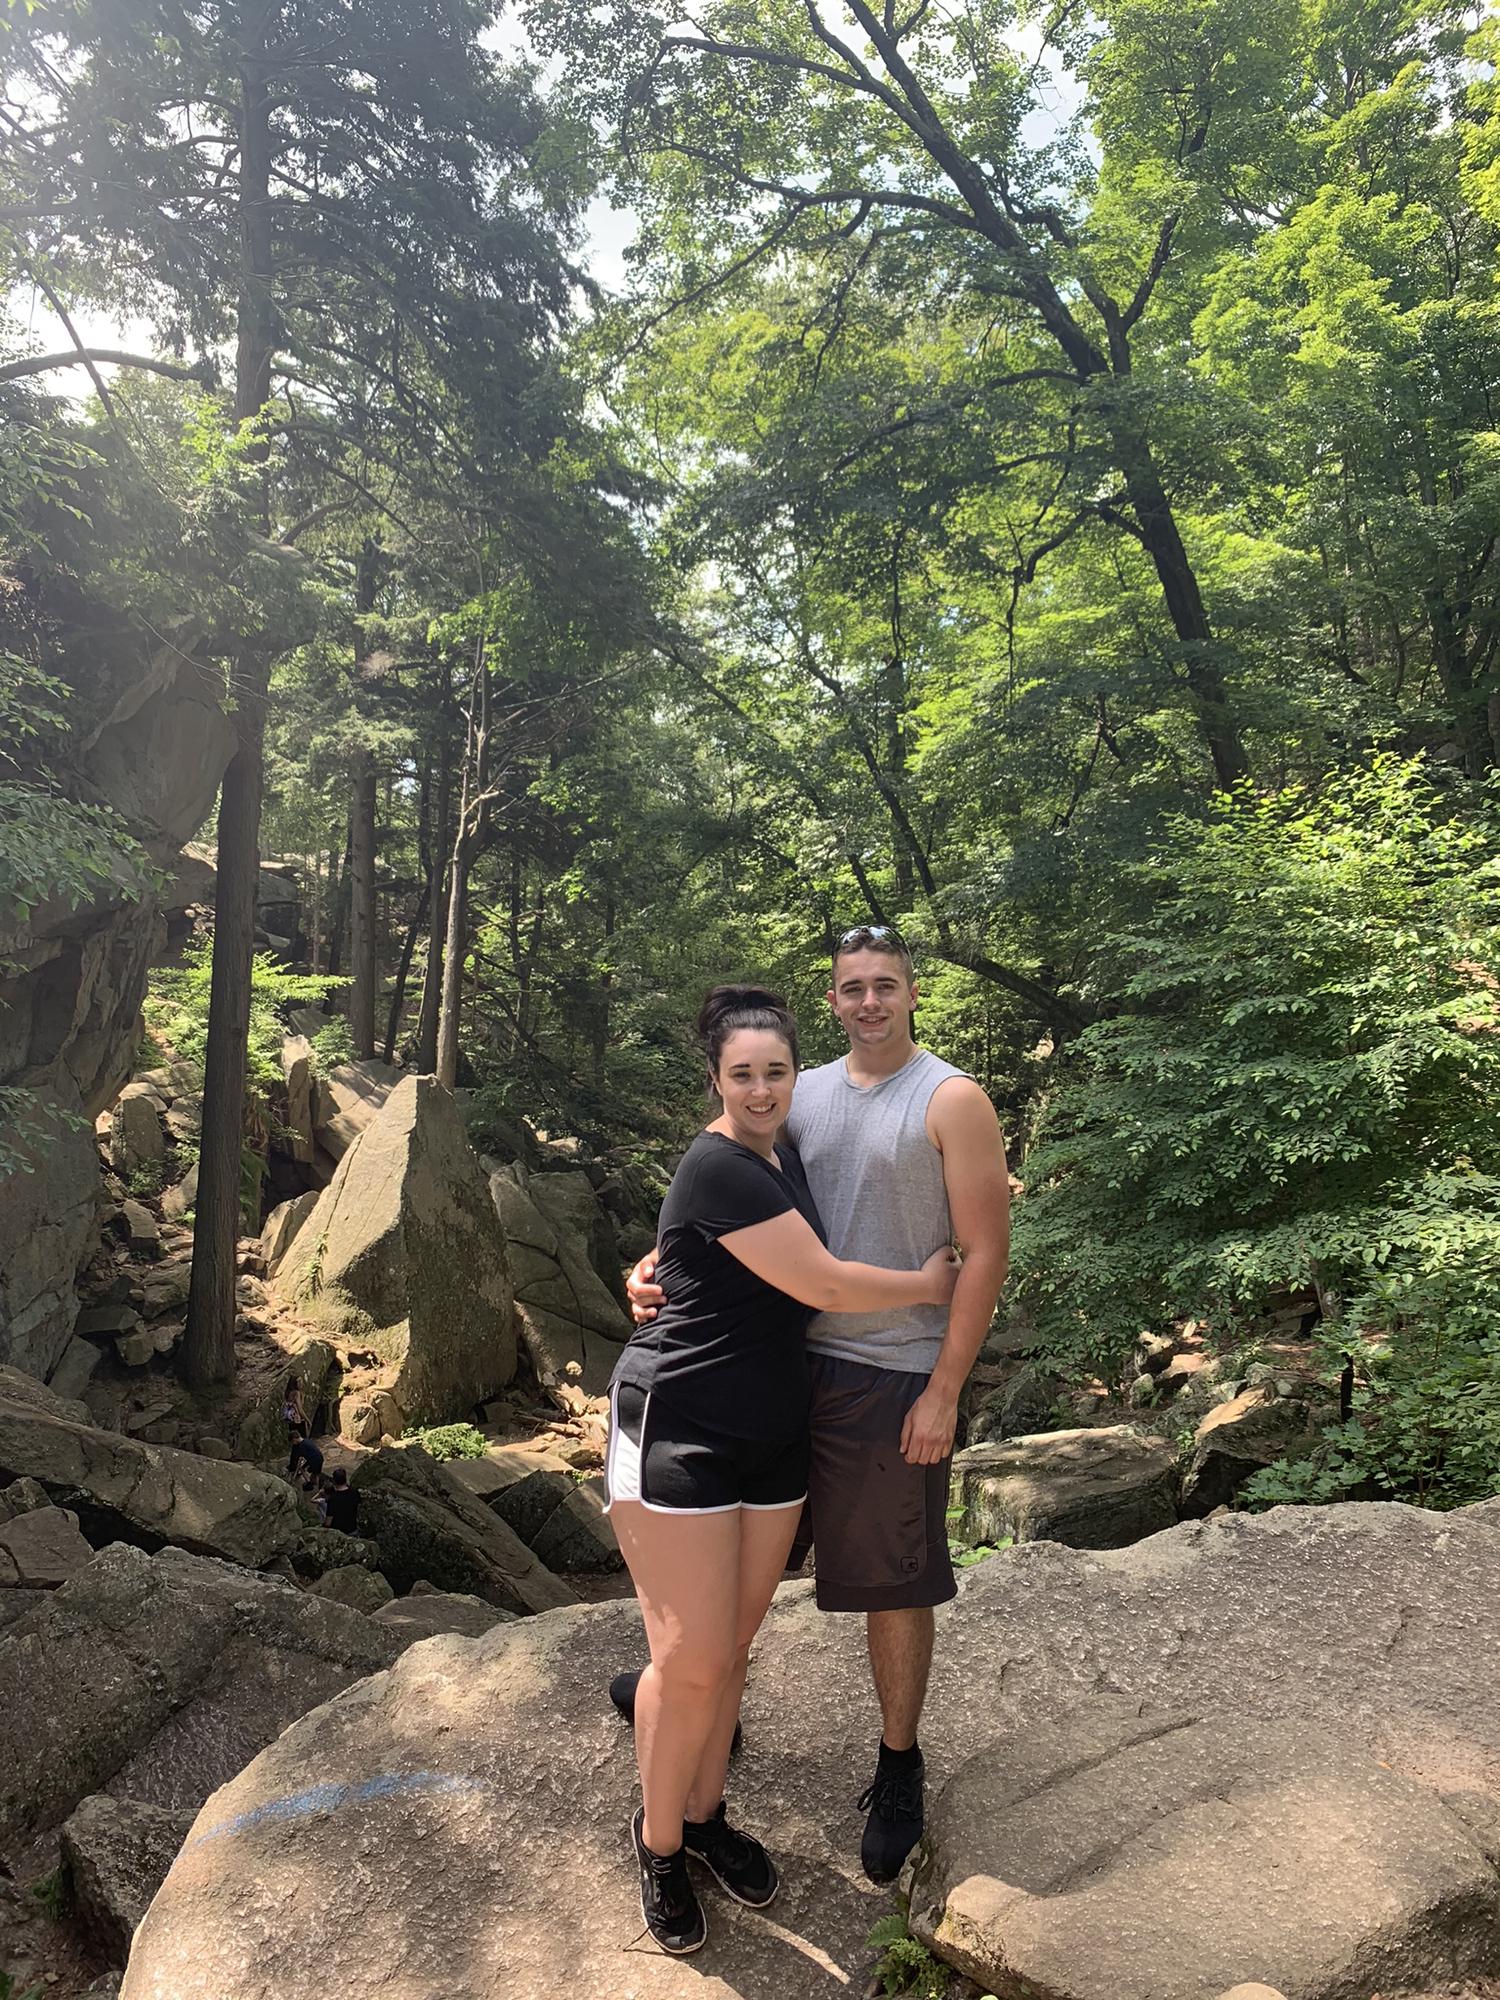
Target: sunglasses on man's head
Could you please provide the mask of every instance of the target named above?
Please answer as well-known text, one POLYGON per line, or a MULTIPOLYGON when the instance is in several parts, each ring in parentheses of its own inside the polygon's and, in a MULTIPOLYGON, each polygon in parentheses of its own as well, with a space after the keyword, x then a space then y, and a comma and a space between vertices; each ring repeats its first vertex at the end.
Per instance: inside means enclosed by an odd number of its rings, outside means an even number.
POLYGON ((904 952, 908 951, 905 941, 898 930, 893 926, 882 924, 856 926, 847 931, 839 938, 835 947, 836 954, 868 944, 880 942, 889 944, 904 952))

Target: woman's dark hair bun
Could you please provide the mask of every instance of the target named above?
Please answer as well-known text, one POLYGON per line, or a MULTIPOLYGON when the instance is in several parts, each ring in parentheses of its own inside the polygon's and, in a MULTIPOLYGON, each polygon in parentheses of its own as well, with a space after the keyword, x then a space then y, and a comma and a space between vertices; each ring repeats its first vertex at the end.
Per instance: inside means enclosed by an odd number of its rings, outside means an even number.
POLYGON ((707 1060, 710 1085, 719 1068, 722 1049, 729 1035, 739 1029, 758 1029, 775 1033, 788 1043, 794 1069, 799 1065, 797 1024, 783 997, 758 984, 719 984, 707 994, 699 1011, 696 1027, 707 1060))

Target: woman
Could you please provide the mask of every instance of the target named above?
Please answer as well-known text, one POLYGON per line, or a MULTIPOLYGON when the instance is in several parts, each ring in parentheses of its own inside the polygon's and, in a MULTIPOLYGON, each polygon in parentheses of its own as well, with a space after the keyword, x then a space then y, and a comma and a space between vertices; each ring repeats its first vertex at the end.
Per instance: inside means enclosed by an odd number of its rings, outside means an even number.
POLYGON ((310 1429, 305 1410, 300 1383, 293 1375, 287 1379, 280 1416, 287 1432, 290 1448, 287 1477, 295 1477, 297 1462, 297 1446, 310 1437, 310 1429))
POLYGON ((950 1246, 938 1245, 919 1271, 895 1271, 833 1259, 795 1152, 775 1141, 790 1105, 798 1064, 796 1023, 780 999, 758 987, 717 987, 707 998, 697 1024, 722 1112, 692 1144, 673 1179, 659 1220, 657 1277, 669 1300, 654 1320, 637 1330, 614 1372, 607 1480, 612 1520, 641 1605, 652 1656, 635 1698, 636 1742, 644 1802, 632 1821, 646 1927, 665 1951, 685 1955, 703 1945, 707 1927, 685 1863, 700 1859, 735 1900, 760 1908, 775 1898, 778 1874, 760 1842, 728 1825, 722 1791, 751 1645, 784 1567, 807 1488, 808 1379, 803 1336, 814 1311, 865 1311, 950 1300, 958 1267, 950 1246))

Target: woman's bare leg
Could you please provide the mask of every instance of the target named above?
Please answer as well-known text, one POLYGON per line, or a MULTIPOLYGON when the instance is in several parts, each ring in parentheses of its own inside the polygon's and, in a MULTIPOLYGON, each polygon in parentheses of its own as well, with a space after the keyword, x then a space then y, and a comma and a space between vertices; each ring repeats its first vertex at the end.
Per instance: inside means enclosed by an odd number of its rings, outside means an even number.
POLYGON ((785 1567, 801 1511, 801 1502, 785 1508, 740 1510, 739 1584, 735 1618, 735 1647, 727 1684, 685 1802, 685 1817, 704 1821, 715 1812, 723 1796, 730 1749, 742 1699, 751 1644, 762 1623, 785 1567))
POLYGON ((635 1703, 636 1750, 644 1801, 643 1838, 656 1854, 672 1854, 681 1846, 684 1809, 710 1740, 716 1731, 736 1657, 739 1625, 741 1510, 699 1515, 653 1513, 637 1501, 618 1501, 610 1515, 642 1608, 652 1661, 641 1677, 635 1703))

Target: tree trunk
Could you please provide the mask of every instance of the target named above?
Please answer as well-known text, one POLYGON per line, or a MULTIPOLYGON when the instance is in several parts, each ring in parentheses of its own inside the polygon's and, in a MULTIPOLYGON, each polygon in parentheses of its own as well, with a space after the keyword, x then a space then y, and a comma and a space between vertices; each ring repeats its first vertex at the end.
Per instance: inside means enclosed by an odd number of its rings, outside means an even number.
MULTIPOLYGON (((350 1034, 356 1058, 368 1060, 374 1056, 377 973, 376 932, 376 873, 377 772, 373 753, 367 747, 357 754, 354 765, 350 817, 350 1034)), ((369 645, 367 621, 375 606, 379 550, 373 538, 365 539, 357 565, 354 611, 355 621, 353 681, 358 704, 369 645)))
POLYGON ((463 975, 468 943, 468 874, 481 841, 486 813, 490 735, 490 677, 483 639, 478 644, 472 684, 460 809, 451 865, 436 1069, 438 1080, 448 1090, 456 1087, 463 975))
MULTIPOLYGON (((245 647, 233 661, 232 689, 236 747, 223 781, 219 811, 215 924, 191 1280, 180 1364, 189 1383, 201 1386, 232 1381, 234 1370, 236 1248, 240 1224, 241 1170, 261 803, 265 714, 271 659, 264 648, 245 647)), ((270 88, 261 62, 251 53, 243 64, 239 110, 241 277, 237 324, 235 418, 242 423, 256 417, 269 399, 271 363, 278 327, 272 294, 272 229, 269 196, 272 152, 270 88)), ((263 51, 267 22, 263 17, 256 40, 263 51)))
POLYGON ((343 950, 349 925, 351 872, 350 828, 346 822, 345 839, 341 856, 336 850, 330 850, 330 888, 328 934, 328 971, 331 977, 342 974, 343 950))
POLYGON ((436 863, 429 833, 431 778, 430 762, 424 762, 420 780, 418 808, 419 850, 422 868, 422 882, 404 938, 396 972, 384 1043, 383 1060, 388 1064, 394 1060, 410 969, 416 946, 431 900, 436 863))
POLYGON ((374 1056, 376 995, 375 912, 375 837, 377 778, 373 753, 364 749, 356 758, 351 806, 350 835, 350 1034, 355 1057, 368 1060, 374 1056))
POLYGON ((444 723, 438 746, 439 765, 436 831, 433 844, 433 884, 428 950, 419 1014, 416 1043, 416 1065, 419 1073, 436 1073, 439 1023, 450 890, 450 852, 453 836, 451 817, 452 758, 445 704, 444 723))
POLYGON ((439 1013, 436 1076, 446 1089, 456 1088, 463 973, 467 950, 468 873, 474 851, 462 819, 450 862, 447 922, 444 946, 441 1004, 439 1013))
POLYGON ((605 1083, 605 1068, 610 1038, 613 989, 613 974, 610 962, 616 926, 616 907, 612 891, 606 893, 603 916, 603 933, 605 964, 600 976, 595 997, 591 1060, 592 1079, 595 1091, 602 1097, 605 1083))
POLYGON ((311 973, 317 976, 321 965, 323 902, 323 889, 320 851, 316 850, 304 858, 310 883, 309 914, 309 960, 311 973))
POLYGON ((1133 427, 1117 421, 1110 429, 1116 456, 1143 545, 1158 576, 1169 617, 1182 650, 1182 670, 1198 726, 1210 755, 1219 787, 1229 789, 1249 775, 1249 765, 1220 667, 1215 657, 1215 640, 1202 594, 1146 437, 1133 427))

